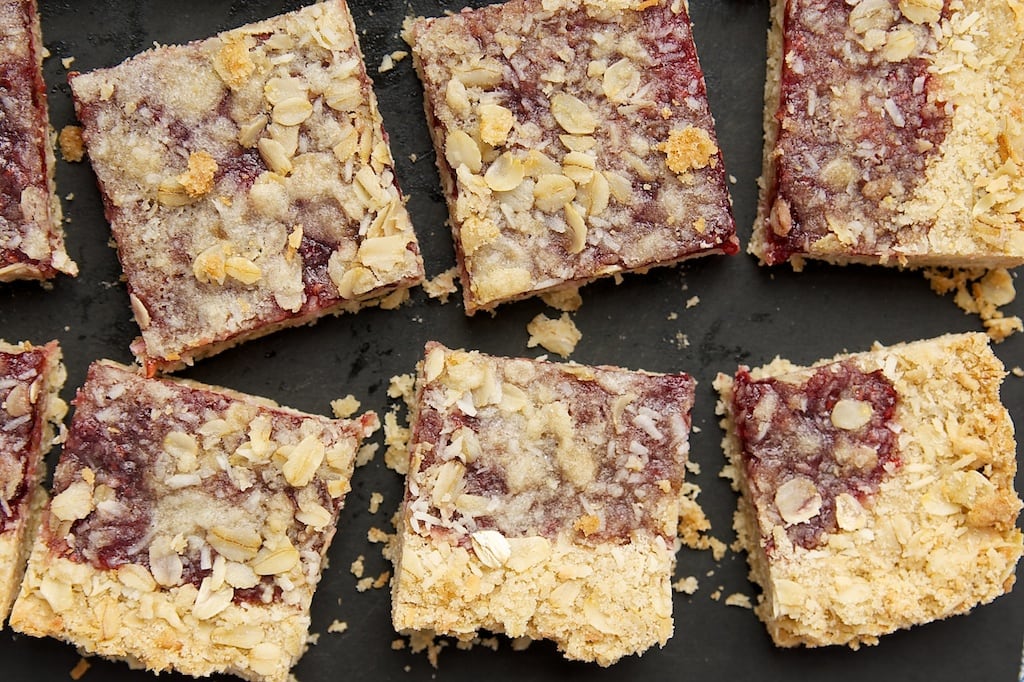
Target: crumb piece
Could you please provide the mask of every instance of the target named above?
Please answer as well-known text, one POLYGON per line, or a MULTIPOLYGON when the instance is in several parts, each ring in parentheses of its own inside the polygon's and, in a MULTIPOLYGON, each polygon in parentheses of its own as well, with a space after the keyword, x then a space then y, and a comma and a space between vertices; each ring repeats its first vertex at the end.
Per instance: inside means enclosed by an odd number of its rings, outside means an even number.
POLYGON ((415 378, 413 374, 409 373, 391 377, 388 390, 388 396, 392 398, 397 398, 401 397, 406 404, 410 403, 414 396, 414 390, 415 378))
POLYGON ((944 295, 954 291, 954 302, 968 314, 975 314, 979 316, 989 336, 994 342, 999 343, 1015 333, 1024 331, 1024 322, 1017 316, 1006 316, 999 308, 1015 300, 1015 289, 1011 275, 1005 267, 988 270, 980 268, 957 269, 941 268, 929 268, 924 270, 924 274, 934 292, 944 295))
POLYGON ((689 309, 694 307, 699 304, 700 300, 699 296, 695 295, 686 300, 686 308, 689 309))
POLYGON ((399 638, 391 641, 391 646, 392 650, 403 650, 406 646, 406 640, 399 638))
POLYGON ((348 628, 347 622, 341 621, 336 619, 328 626, 327 631, 329 633, 336 633, 340 634, 345 632, 348 628))
POLYGON ((726 596, 724 603, 729 606, 734 606, 748 609, 752 609, 753 605, 749 596, 741 593, 734 593, 726 596))
POLYGON ((418 159, 418 155, 415 153, 409 153, 408 157, 411 163, 415 163, 418 159))
POLYGON ((690 342, 687 334, 680 332, 676 334, 675 341, 676 347, 680 349, 686 348, 690 346, 690 342))
POLYGON ((511 647, 513 651, 525 651, 532 644, 533 640, 532 638, 525 636, 518 637, 511 640, 511 647))
POLYGON ((682 175, 691 171, 715 165, 719 150, 711 136, 704 129, 693 126, 689 126, 683 129, 671 131, 667 140, 655 147, 667 155, 667 165, 675 173, 682 175))
POLYGON ((392 536, 379 528, 375 527, 371 527, 367 534, 368 541, 372 543, 386 543, 390 540, 392 536))
POLYGON ((380 65, 378 68, 378 73, 384 73, 393 70, 394 66, 394 61, 391 55, 389 54, 383 57, 380 65))
POLYGON ((538 345, 565 358, 571 354, 582 337, 582 333, 578 329, 567 313, 563 313, 557 320, 549 318, 542 313, 537 316, 526 326, 530 336, 527 346, 532 348, 538 345))
POLYGON ((71 65, 75 62, 75 56, 70 56, 61 59, 61 63, 64 69, 66 70, 70 69, 71 65))
POLYGON ((356 590, 361 593, 366 591, 370 589, 373 585, 374 581, 374 577, 365 577, 357 581, 356 586, 356 590))
POLYGON ((380 507, 380 505, 383 501, 383 495, 379 492, 371 492, 371 496, 368 511, 372 514, 376 514, 380 507))
POLYGON ((318 644, 321 633, 309 633, 306 639, 306 643, 311 646, 315 646, 318 644))
POLYGON ((399 426, 396 412, 389 412, 385 414, 384 424, 385 444, 387 448, 384 457, 385 465, 397 473, 404 475, 408 472, 409 458, 408 443, 410 436, 410 428, 399 426))
POLYGON ((676 312, 670 312, 667 317, 666 319, 669 321, 674 321, 678 319, 678 313, 676 312))
POLYGON ((730 174, 729 173, 728 178, 730 184, 736 184, 738 180, 737 179, 734 175, 730 174))
POLYGON ((448 642, 440 639, 436 639, 433 631, 413 631, 410 636, 409 645, 413 653, 419 653, 426 650, 428 659, 432 667, 436 669, 439 655, 444 646, 448 646, 448 642))
POLYGON ((65 200, 69 202, 74 200, 75 196, 73 192, 69 193, 65 196, 65 200))
POLYGON ((724 542, 705 533, 711 529, 710 523, 696 499, 700 491, 700 487, 691 483, 684 483, 681 489, 681 505, 679 529, 680 539, 684 546, 697 550, 711 550, 713 558, 718 561, 724 557, 727 547, 724 542))
POLYGON ((694 576, 688 576, 675 582, 672 586, 675 591, 689 595, 693 595, 698 590, 699 584, 698 579, 694 576))
POLYGON ((357 578, 362 578, 364 574, 364 562, 365 558, 364 555, 359 555, 356 560, 352 562, 350 569, 351 573, 357 578))
POLYGON ((698 426, 694 426, 691 428, 691 432, 694 433, 700 433, 701 431, 700 427, 698 426))
POLYGON ((81 657, 69 673, 69 676, 76 681, 82 678, 91 666, 91 664, 88 659, 81 657))
POLYGON ((379 444, 375 443, 369 443, 362 446, 357 452, 355 462, 355 466, 358 468, 364 466, 374 459, 374 457, 379 448, 379 444))
POLYGON ((1011 372, 1014 376, 1019 377, 1024 377, 1024 367, 1016 366, 1012 368, 1011 372))
POLYGON ((409 53, 403 50, 395 50, 390 55, 394 63, 398 63, 407 57, 409 53))
POLYGON ((79 126, 69 125, 63 127, 59 133, 58 140, 61 153, 63 159, 68 162, 80 162, 84 158, 85 152, 84 141, 82 135, 82 128, 79 126))
POLYGON ((391 571, 384 571, 373 580, 372 587, 375 589, 380 589, 388 585, 391 575, 391 571))
MULTIPOLYGON (((442 304, 447 304, 450 295, 457 291, 457 285, 454 283, 458 273, 457 267, 452 267, 439 274, 433 278, 426 280, 422 283, 422 287, 426 294, 431 298, 440 300, 442 304)), ((409 159, 415 163, 415 154, 411 154, 409 159)))
POLYGON ((549 306, 563 312, 575 312, 581 307, 583 302, 578 287, 574 288, 561 289, 557 291, 541 294, 541 299, 549 306))
POLYGON ((721 600, 722 592, 721 588, 714 590, 709 596, 712 600, 717 601, 721 600))
POLYGON ((478 644, 494 651, 498 651, 499 647, 499 640, 495 637, 490 637, 488 638, 483 638, 478 640, 478 644))
POLYGON ((701 469, 700 464, 696 462, 691 460, 687 460, 685 464, 686 470, 694 475, 698 475, 701 473, 701 469))
POLYGON ((331 401, 330 405, 335 416, 340 419, 346 419, 350 417, 360 409, 361 402, 350 394, 342 398, 331 401))

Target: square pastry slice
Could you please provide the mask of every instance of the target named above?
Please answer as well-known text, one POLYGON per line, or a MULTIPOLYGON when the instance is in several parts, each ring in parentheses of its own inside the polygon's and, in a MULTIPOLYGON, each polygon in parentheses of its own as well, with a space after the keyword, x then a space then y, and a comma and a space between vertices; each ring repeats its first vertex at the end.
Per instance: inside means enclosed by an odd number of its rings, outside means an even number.
POLYGON ((424 88, 426 110, 450 214, 467 314, 491 309, 504 302, 585 283, 598 277, 639 270, 711 253, 736 253, 738 247, 722 161, 684 1, 512 0, 508 3, 407 23, 406 32, 424 88))
POLYGON ((406 493, 401 509, 393 586, 393 624, 398 631, 426 630, 468 639, 481 630, 552 640, 568 658, 606 664, 666 642, 673 630, 671 580, 674 566, 694 383, 688 375, 657 375, 618 369, 485 356, 477 352, 454 351, 430 342, 418 372, 406 493))
POLYGON ((377 416, 370 412, 353 421, 333 420, 280 407, 269 401, 198 383, 144 378, 138 371, 107 361, 94 362, 75 400, 76 412, 54 477, 53 490, 10 621, 17 632, 62 639, 85 651, 156 671, 173 670, 201 677, 224 671, 250 680, 284 682, 307 645, 309 609, 362 439, 378 428, 377 416))
POLYGON ((41 69, 44 50, 35 0, 0 0, 0 158, 4 159, 0 172, 0 281, 23 279, 51 279, 59 272, 76 276, 78 268, 65 251, 61 206, 55 193, 53 180, 55 159, 51 144, 45 84, 41 69))
POLYGON ((66 414, 67 406, 58 396, 66 376, 58 344, 54 341, 40 347, 25 343, 14 345, 0 342, 0 627, 5 621, 20 584, 28 554, 46 495, 40 483, 45 471, 45 456, 54 442, 58 425, 66 414))
POLYGON ((788 261, 799 269, 807 257, 831 262, 909 266, 998 267, 1024 264, 1024 10, 1018 0, 773 0, 766 89, 764 165, 758 213, 749 250, 770 266, 788 261))
POLYGON ((406 289, 422 280, 423 268, 415 236, 395 180, 392 157, 348 9, 343 0, 332 0, 184 46, 158 47, 114 67, 70 77, 78 114, 84 125, 84 137, 103 195, 141 337, 132 350, 150 370, 173 368, 282 327, 306 324, 324 315, 354 310, 397 289, 406 289))
POLYGON ((718 376, 729 470, 741 493, 735 524, 741 545, 747 550, 753 579, 764 591, 755 610, 778 646, 873 645, 885 633, 965 612, 1010 590, 1022 548, 1022 532, 1014 526, 1022 503, 1013 488, 1017 457, 1011 420, 998 395, 1005 372, 982 334, 970 333, 845 355, 804 368, 779 359, 760 369, 741 368, 734 377, 718 376))

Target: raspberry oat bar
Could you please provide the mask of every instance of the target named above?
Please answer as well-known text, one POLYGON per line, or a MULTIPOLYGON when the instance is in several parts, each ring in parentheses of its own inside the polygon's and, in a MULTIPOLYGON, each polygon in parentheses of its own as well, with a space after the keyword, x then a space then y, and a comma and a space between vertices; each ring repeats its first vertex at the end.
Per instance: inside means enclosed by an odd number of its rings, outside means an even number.
POLYGON ((59 637, 84 651, 121 660, 156 671, 172 669, 199 677, 227 671, 250 680, 283 682, 306 646, 310 605, 351 476, 357 447, 379 425, 373 412, 348 422, 304 414, 261 399, 198 383, 144 378, 138 371, 107 361, 94 362, 75 400, 76 412, 54 478, 53 491, 11 619, 12 628, 30 635, 59 637))
POLYGON ((57 341, 38 348, 27 343, 16 345, 0 342, 0 627, 5 621, 19 586, 33 536, 46 495, 40 483, 45 471, 44 457, 55 441, 56 427, 66 414, 67 406, 58 396, 66 375, 57 341))
POLYGON ((155 48, 115 67, 72 76, 71 83, 88 150, 100 184, 127 281, 131 305, 142 333, 132 350, 149 370, 173 368, 282 327, 306 324, 323 315, 355 310, 393 291, 407 288, 422 280, 423 268, 415 236, 394 177, 393 161, 350 16, 343 0, 333 0, 184 46, 155 48))
POLYGON ((59 272, 76 276, 78 267, 65 252, 61 206, 55 193, 53 180, 55 159, 51 144, 45 84, 40 70, 44 51, 35 0, 0 0, 0 158, 4 159, 0 172, 0 281, 23 279, 51 279, 59 272))
POLYGON ((758 214, 749 250, 769 266, 789 261, 799 270, 805 259, 898 266, 1006 267, 1024 264, 1024 4, 1016 0, 773 0, 765 106, 765 151, 758 214))
POLYGON ((568 658, 607 664, 666 642, 673 632, 670 581, 674 566, 694 383, 687 375, 656 375, 619 369, 493 357, 428 343, 417 381, 406 495, 401 510, 393 587, 393 624, 398 631, 423 630, 464 638, 483 630, 553 640, 568 658))
POLYGON ((491 309, 504 302, 585 283, 598 277, 639 270, 711 253, 735 253, 738 249, 722 160, 683 0, 512 0, 506 3, 444 17, 412 20, 405 29, 425 91, 425 106, 450 213, 467 314, 491 309))
POLYGON ((764 590, 756 610, 778 646, 873 645, 885 633, 968 611, 1010 590, 1022 548, 1022 532, 1014 526, 1022 503, 1013 489, 1017 452, 1009 414, 999 401, 999 387, 1005 372, 981 333, 948 336, 839 357, 805 368, 779 359, 760 369, 741 368, 733 378, 721 374, 716 381, 726 432, 724 447, 741 496, 735 522, 739 540, 748 552, 752 578, 764 590))

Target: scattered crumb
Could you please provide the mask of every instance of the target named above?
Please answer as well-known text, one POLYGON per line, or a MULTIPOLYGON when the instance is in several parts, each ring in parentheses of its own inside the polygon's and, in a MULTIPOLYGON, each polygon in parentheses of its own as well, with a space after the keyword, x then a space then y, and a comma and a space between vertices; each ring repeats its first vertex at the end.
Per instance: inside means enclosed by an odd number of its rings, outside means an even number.
POLYGON ((328 626, 327 631, 329 633, 344 633, 348 628, 347 622, 335 620, 328 626))
POLYGON ((709 596, 712 600, 717 601, 721 600, 722 592, 721 588, 714 590, 709 596))
POLYGON ((723 466, 723 467, 719 473, 719 477, 730 481, 731 486, 734 490, 738 490, 738 479, 737 472, 734 466, 730 464, 723 466))
POLYGON ((669 321, 674 321, 678 319, 678 313, 676 312, 673 312, 669 313, 666 319, 669 321))
POLYGON ((79 659, 76 664, 69 673, 69 676, 74 680, 80 680, 85 674, 91 666, 91 663, 84 657, 79 659))
POLYGON ((532 638, 525 636, 518 637, 511 640, 511 647, 513 651, 525 651, 533 642, 532 638))
POLYGON ((581 307, 583 302, 577 286, 572 288, 567 288, 552 292, 545 293, 540 296, 544 303, 553 308, 563 312, 575 312, 581 307))
POLYGON ((700 297, 695 295, 687 299, 685 306, 687 310, 696 306, 700 303, 700 297))
POLYGON ((380 589, 384 587, 389 583, 391 575, 390 571, 384 571, 375 578, 371 586, 375 589, 380 589))
POLYGON ((680 332, 676 334, 675 341, 677 348, 681 349, 686 348, 690 346, 690 342, 687 334, 680 332))
POLYGON ((1024 377, 1024 368, 1018 366, 1014 366, 1011 371, 1014 376, 1019 377, 1024 377))
POLYGON ((679 527, 679 533, 680 539, 685 546, 697 550, 711 550, 713 558, 718 561, 723 558, 728 547, 720 540, 705 533, 711 529, 710 523, 696 499, 700 492, 700 487, 691 483, 683 483, 680 500, 681 508, 679 527))
POLYGON ((69 193, 65 196, 65 200, 69 202, 74 200, 75 196, 73 192, 69 193))
MULTIPOLYGON (((431 298, 440 300, 442 304, 447 304, 450 295, 457 291, 455 280, 458 271, 456 267, 452 267, 439 274, 433 278, 425 281, 421 285, 426 294, 431 298)), ((412 159, 414 163, 416 159, 412 159)))
POLYGON ((391 377, 388 389, 388 396, 392 398, 402 398, 407 405, 413 401, 414 397, 415 376, 410 373, 391 377))
POLYGON ((374 457, 379 448, 379 444, 375 443, 370 443, 360 447, 355 458, 355 464, 356 468, 364 466, 374 459, 374 457))
POLYGON ((364 574, 364 562, 365 558, 363 555, 359 555, 356 560, 352 562, 350 569, 351 573, 357 578, 362 578, 364 574))
POLYGON ((1015 299, 1015 289, 1012 276, 1006 268, 999 268, 987 271, 981 268, 965 269, 930 268, 923 271, 933 291, 942 295, 955 291, 954 302, 968 314, 975 314, 979 316, 988 334, 994 342, 999 343, 1015 333, 1024 331, 1024 322, 1017 316, 1008 317, 997 308, 1008 304, 1015 299))
POLYGON ((396 412, 389 412, 385 414, 384 429, 386 450, 384 456, 385 465, 400 475, 408 474, 409 458, 408 442, 410 437, 410 428, 399 426, 396 412))
POLYGON ((315 646, 318 644, 321 633, 309 633, 306 639, 306 643, 311 646, 315 646))
POLYGON ((729 606, 734 606, 748 609, 752 609, 753 607, 750 597, 748 595, 740 593, 734 593, 726 596, 724 603, 729 606))
POLYGON ((391 641, 391 646, 392 650, 403 650, 406 646, 406 640, 399 638, 391 641))
POLYGON ((551 319, 542 313, 536 316, 526 327, 530 335, 527 345, 530 349, 540 345, 545 349, 566 358, 571 354, 582 337, 582 333, 578 329, 567 313, 563 313, 559 319, 551 319))
POLYGON ((61 59, 61 63, 64 69, 66 70, 70 69, 71 65, 75 62, 75 56, 70 56, 61 59))
POLYGON ((701 473, 701 469, 700 464, 696 462, 691 460, 686 460, 685 467, 687 471, 694 475, 698 475, 701 473))
POLYGON ((409 153, 408 157, 411 163, 415 163, 418 159, 418 155, 415 153, 409 153))
POLYGON ((698 434, 702 432, 702 429, 698 426, 694 425, 691 429, 692 433, 698 434))
POLYGON ((408 56, 408 52, 399 50, 391 53, 383 58, 381 65, 378 70, 383 73, 384 72, 392 70, 396 64, 408 56))
POLYGON ((69 125, 63 127, 59 133, 58 140, 62 158, 68 162, 80 162, 84 158, 85 152, 84 141, 82 135, 82 128, 79 126, 69 125))
POLYGON ((44 46, 43 46, 41 50, 42 58, 44 59, 48 59, 52 54, 50 50, 44 46))
POLYGON ((689 595, 693 595, 698 590, 699 584, 698 579, 694 576, 689 576, 676 581, 672 586, 675 591, 689 595))
POLYGON ((377 513, 383 500, 383 495, 379 492, 371 492, 371 495, 368 509, 369 513, 373 514, 377 513))
POLYGON ((737 179, 734 175, 730 174, 729 173, 728 179, 731 185, 732 184, 736 184, 738 180, 737 179))
POLYGON ((356 590, 361 593, 366 591, 370 589, 373 585, 374 581, 374 577, 365 577, 357 581, 356 586, 356 590))
POLYGON ((368 541, 372 543, 387 543, 393 537, 379 528, 375 527, 371 527, 367 534, 368 541))
POLYGON ((360 409, 361 402, 350 394, 342 398, 334 400, 330 403, 335 418, 346 419, 350 417, 360 409))
POLYGON ((419 653, 426 650, 428 659, 433 668, 437 668, 438 657, 442 649, 446 646, 448 646, 448 642, 443 640, 436 640, 433 631, 414 631, 410 636, 409 645, 413 653, 419 653))

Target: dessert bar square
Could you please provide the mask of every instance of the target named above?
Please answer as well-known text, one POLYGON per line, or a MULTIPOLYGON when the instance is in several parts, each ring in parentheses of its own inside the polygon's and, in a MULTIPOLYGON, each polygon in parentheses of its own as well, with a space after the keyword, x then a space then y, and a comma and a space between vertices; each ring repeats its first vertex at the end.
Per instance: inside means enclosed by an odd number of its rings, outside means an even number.
POLYGON ((612 368, 493 357, 476 352, 454 351, 431 341, 418 372, 405 500, 401 507, 393 586, 393 624, 398 631, 426 630, 468 639, 481 630, 554 641, 567 658, 607 664, 667 641, 673 631, 671 578, 674 567, 694 384, 688 375, 657 375, 612 368))
POLYGON ((492 309, 501 303, 567 287, 575 287, 599 277, 638 270, 711 253, 736 253, 738 246, 723 165, 684 1, 515 0, 444 17, 412 20, 405 29, 424 88, 427 116, 450 215, 467 314, 492 309))
POLYGON ((0 341, 0 627, 4 623, 19 587, 33 537, 46 496, 40 483, 45 472, 45 456, 56 439, 58 425, 66 414, 67 406, 58 396, 66 376, 59 345, 55 341, 39 347, 26 343, 15 345, 0 341))
POLYGON ((17 632, 63 639, 85 652, 122 660, 157 672, 172 669, 199 677, 226 671, 250 680, 283 682, 306 647, 310 607, 362 439, 378 428, 377 418, 371 411, 354 420, 333 420, 280 407, 267 400, 193 382, 144 378, 138 371, 106 360, 94 363, 74 402, 76 408, 67 441, 54 476, 53 490, 10 621, 17 632))
POLYGON ((741 367, 734 377, 718 376, 729 470, 741 493, 735 524, 740 543, 747 551, 753 579, 764 591, 755 610, 778 646, 873 645, 885 633, 966 612, 1011 590, 1022 549, 1022 532, 1014 526, 1022 503, 1012 486, 1017 462, 1013 426, 998 393, 1005 371, 981 333, 966 333, 845 355, 804 368, 779 359, 760 369, 741 367))
POLYGON ((805 259, 898 266, 1004 267, 1024 264, 1024 58, 1024 13, 1018 0, 773 0, 764 116, 765 144, 758 213, 749 250, 767 265, 790 262, 799 270, 805 259))
POLYGON ((45 84, 41 69, 44 51, 35 0, 0 0, 0 156, 4 161, 0 174, 0 281, 23 279, 52 279, 58 272, 77 275, 77 267, 65 251, 61 206, 54 189, 54 156, 50 135, 45 84))
POLYGON ((112 68, 70 77, 88 152, 99 182, 141 335, 132 352, 151 369, 170 369, 282 327, 307 324, 324 315, 352 310, 422 281, 423 267, 415 236, 394 176, 393 161, 348 9, 343 0, 332 0, 187 45, 155 48, 112 68))

